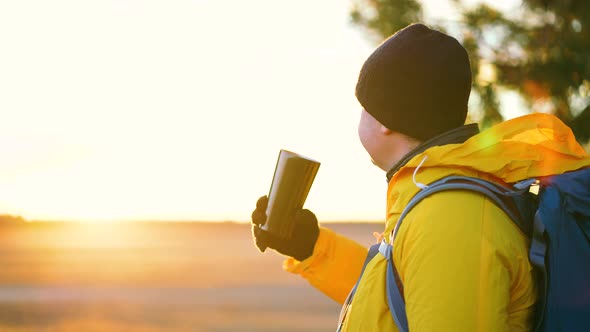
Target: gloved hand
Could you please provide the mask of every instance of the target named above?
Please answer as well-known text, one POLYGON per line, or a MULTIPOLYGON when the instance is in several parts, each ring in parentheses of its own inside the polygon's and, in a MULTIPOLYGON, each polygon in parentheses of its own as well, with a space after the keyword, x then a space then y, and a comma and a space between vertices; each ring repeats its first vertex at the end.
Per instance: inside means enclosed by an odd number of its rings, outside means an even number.
POLYGON ((319 226, 316 216, 310 211, 306 209, 302 209, 296 212, 295 217, 293 233, 290 239, 284 239, 262 229, 261 227, 266 221, 266 211, 268 203, 268 196, 261 196, 257 202, 256 207, 252 214, 252 231, 255 242, 258 249, 263 252, 269 247, 285 255, 290 256, 300 261, 304 260, 312 255, 315 244, 319 235, 319 226))

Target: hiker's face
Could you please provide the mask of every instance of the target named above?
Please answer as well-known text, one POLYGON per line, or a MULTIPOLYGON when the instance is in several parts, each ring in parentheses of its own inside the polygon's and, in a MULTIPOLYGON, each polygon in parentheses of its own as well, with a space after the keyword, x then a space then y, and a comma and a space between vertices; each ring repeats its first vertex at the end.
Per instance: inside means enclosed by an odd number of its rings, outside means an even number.
POLYGON ((384 163, 384 149, 386 145, 384 140, 385 138, 383 134, 383 126, 371 115, 363 109, 359 120, 358 131, 359 138, 363 146, 370 156, 373 164, 383 169, 387 167, 384 163))

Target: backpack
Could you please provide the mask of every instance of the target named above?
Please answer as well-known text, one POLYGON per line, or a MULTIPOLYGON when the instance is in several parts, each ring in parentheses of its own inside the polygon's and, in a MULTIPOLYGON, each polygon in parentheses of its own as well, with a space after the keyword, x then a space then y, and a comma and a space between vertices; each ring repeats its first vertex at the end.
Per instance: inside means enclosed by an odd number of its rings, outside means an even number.
MULTIPOLYGON (((487 197, 504 211, 531 240, 529 259, 538 274, 539 290, 535 319, 534 330, 538 332, 557 331, 590 331, 590 167, 572 172, 518 182, 509 188, 482 179, 459 176, 450 176, 434 182, 416 194, 405 207, 398 220, 392 235, 392 243, 405 216, 424 198, 438 192, 450 190, 467 190, 476 192, 487 197)), ((361 277, 368 262, 380 252, 389 262, 387 269, 387 299, 391 315, 400 331, 408 332, 408 324, 405 309, 405 304, 400 287, 403 289, 393 262, 393 246, 383 242, 370 248, 361 277)), ((346 300, 341 316, 341 322, 358 286, 358 280, 346 300)))

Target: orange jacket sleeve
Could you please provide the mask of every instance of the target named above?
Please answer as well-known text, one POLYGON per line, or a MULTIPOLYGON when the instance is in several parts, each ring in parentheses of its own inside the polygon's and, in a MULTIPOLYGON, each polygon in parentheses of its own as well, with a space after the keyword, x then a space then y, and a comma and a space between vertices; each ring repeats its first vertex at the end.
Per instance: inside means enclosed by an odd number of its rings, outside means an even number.
POLYGON ((367 249, 358 243, 335 232, 325 227, 321 227, 318 239, 315 246, 312 256, 300 262, 292 258, 286 259, 283 264, 283 268, 287 271, 300 275, 307 280, 312 285, 334 300, 342 304, 358 278, 368 251, 367 249))

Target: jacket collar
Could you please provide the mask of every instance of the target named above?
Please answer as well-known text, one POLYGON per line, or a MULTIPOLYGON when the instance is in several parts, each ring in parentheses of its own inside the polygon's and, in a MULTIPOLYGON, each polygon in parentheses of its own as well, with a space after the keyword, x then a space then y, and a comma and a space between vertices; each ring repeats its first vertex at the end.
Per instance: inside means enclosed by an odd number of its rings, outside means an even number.
POLYGON ((391 168, 386 175, 388 183, 395 173, 408 163, 412 158, 432 147, 450 144, 459 144, 464 142, 471 137, 479 133, 478 125, 474 123, 462 126, 443 133, 424 142, 408 153, 391 168))

